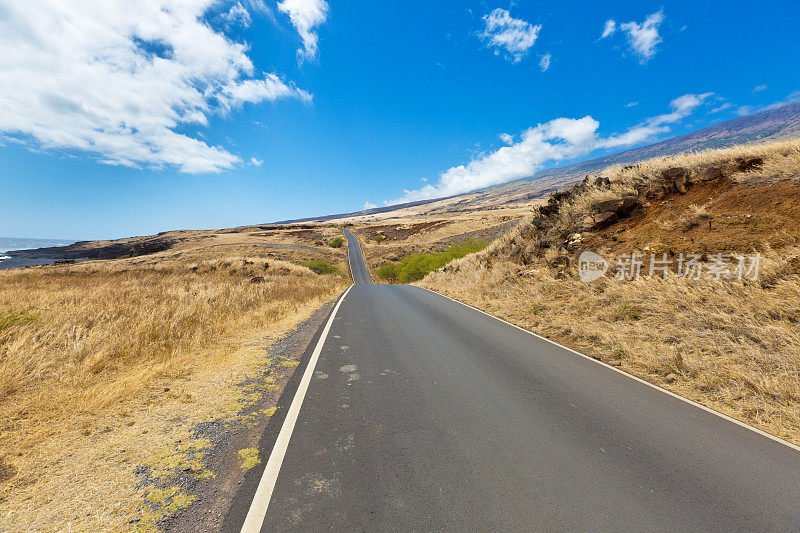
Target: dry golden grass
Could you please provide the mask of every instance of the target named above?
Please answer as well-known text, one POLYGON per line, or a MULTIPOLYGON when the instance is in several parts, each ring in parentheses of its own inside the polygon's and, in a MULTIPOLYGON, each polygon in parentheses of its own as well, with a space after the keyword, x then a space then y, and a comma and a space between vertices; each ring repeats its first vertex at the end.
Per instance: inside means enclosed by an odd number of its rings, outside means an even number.
POLYGON ((289 329, 322 304, 339 294, 350 282, 343 274, 318 276, 303 266, 263 257, 225 257, 194 262, 163 260, 143 266, 132 266, 129 261, 101 261, 69 266, 0 271, 0 516, 0 530, 119 529, 133 513, 141 511, 133 466, 171 457, 173 444, 185 440, 190 423, 217 413, 222 402, 237 398, 234 382, 258 360, 251 348, 289 329))
MULTIPOLYGON (((419 284, 470 304, 550 338, 572 346, 638 376, 794 442, 800 445, 800 280, 796 273, 800 251, 794 243, 775 250, 766 243, 770 235, 757 233, 755 224, 733 242, 746 243, 764 255, 758 281, 689 280, 673 275, 622 282, 607 276, 590 284, 579 281, 576 269, 557 259, 566 259, 574 266, 576 251, 558 243, 591 214, 590 208, 596 201, 635 193, 634 184, 658 176, 667 167, 682 166, 697 171, 741 157, 763 157, 762 169, 733 175, 734 180, 748 184, 773 186, 800 178, 800 140, 751 147, 747 146, 647 161, 632 169, 611 168, 602 174, 611 178, 611 189, 582 191, 563 203, 550 224, 538 229, 530 219, 483 251, 460 260, 428 276, 419 284)), ((671 221, 651 220, 663 232, 684 233, 712 216, 708 205, 695 204, 687 209, 684 218, 671 221)), ((633 242, 637 228, 642 228, 650 216, 646 213, 623 230, 583 234, 595 245, 616 245, 620 234, 633 242)), ((797 213, 782 204, 775 211, 798 224, 797 213)), ((735 218, 730 201, 725 208, 735 218)))
MULTIPOLYGON (((772 184, 779 182, 800 182, 800 139, 793 140, 769 143, 760 145, 746 145, 724 149, 710 150, 670 157, 660 157, 644 161, 635 166, 611 166, 599 174, 610 178, 610 188, 590 188, 563 203, 558 212, 559 221, 554 230, 564 233, 585 231, 591 223, 591 206, 601 201, 619 198, 630 195, 636 196, 640 191, 661 182, 661 171, 673 167, 682 167, 695 174, 713 166, 723 166, 739 158, 763 158, 763 164, 760 168, 747 171, 730 171, 730 178, 736 182, 749 185, 772 184)), ((680 226, 686 221, 678 221, 680 226)))
POLYGON ((750 183, 766 183, 787 180, 800 180, 800 138, 785 141, 773 142, 763 144, 741 145, 723 149, 714 149, 674 156, 666 156, 646 160, 633 167, 612 166, 604 170, 602 174, 626 182, 633 182, 640 179, 647 179, 658 174, 663 169, 676 166, 698 171, 711 166, 722 165, 738 158, 760 157, 764 159, 764 166, 757 170, 739 173, 734 177, 740 181, 750 183))

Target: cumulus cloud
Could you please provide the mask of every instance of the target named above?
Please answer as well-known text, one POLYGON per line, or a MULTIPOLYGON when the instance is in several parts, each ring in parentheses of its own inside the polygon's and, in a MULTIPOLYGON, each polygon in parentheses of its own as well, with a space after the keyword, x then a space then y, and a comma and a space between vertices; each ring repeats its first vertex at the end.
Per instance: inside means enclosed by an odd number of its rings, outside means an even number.
POLYGON ((542 72, 544 72, 548 70, 550 66, 551 62, 551 54, 549 53, 545 53, 547 54, 542 55, 540 59, 539 65, 542 72))
POLYGON ((364 210, 373 209, 377 208, 378 206, 368 201, 364 204, 363 208, 364 210))
POLYGON ((636 22, 628 22, 620 25, 620 29, 626 32, 628 41, 631 48, 640 58, 640 62, 644 63, 650 59, 655 55, 657 46, 662 40, 659 34, 659 28, 663 20, 663 12, 661 11, 648 15, 644 22, 640 24, 636 22))
POLYGON ((658 11, 647 16, 643 22, 639 23, 634 21, 622 23, 618 25, 615 20, 611 19, 606 21, 600 40, 606 38, 616 33, 618 29, 624 32, 630 48, 639 58, 641 64, 643 64, 650 60, 657 52, 657 47, 662 41, 659 32, 659 28, 664 18, 662 11, 658 11))
POLYGON ((327 20, 329 8, 328 3, 324 0, 281 0, 277 5, 279 11, 287 15, 291 23, 302 39, 303 48, 297 51, 301 59, 315 59, 318 51, 318 36, 315 30, 327 20))
POLYGON ((0 72, 4 73, 0 89, 0 134, 36 149, 86 152, 105 164, 153 168, 173 167, 188 173, 218 172, 241 164, 241 159, 223 148, 210 145, 189 132, 207 124, 210 114, 225 113, 244 104, 288 98, 310 99, 310 95, 272 73, 258 75, 244 44, 236 43, 204 21, 210 9, 219 7, 218 0, 152 0, 145 2, 114 0, 67 2, 60 0, 0 1, 0 72))
POLYGON ((514 137, 509 134, 506 133, 502 133, 498 135, 498 136, 503 143, 508 145, 513 144, 514 140, 513 138, 514 137))
POLYGON ((453 167, 442 173, 437 182, 415 190, 405 190, 403 197, 388 203, 399 203, 450 196, 527 177, 542 169, 545 163, 566 161, 589 154, 595 150, 617 148, 635 145, 652 139, 656 136, 669 131, 669 126, 688 116, 708 99, 713 93, 683 95, 670 103, 670 112, 650 118, 630 128, 623 133, 605 137, 598 135, 599 122, 588 115, 579 119, 558 118, 525 130, 515 144, 509 135, 511 143, 492 152, 483 154, 466 164, 453 167))
POLYGON ((481 37, 488 41, 488 46, 494 48, 497 55, 503 55, 508 59, 514 62, 520 62, 535 43, 542 25, 533 25, 524 20, 511 17, 509 11, 501 8, 497 8, 483 17, 484 27, 481 37))
POLYGON ((601 35, 600 39, 606 38, 614 34, 616 30, 616 21, 612 19, 608 19, 605 23, 602 35, 601 35))

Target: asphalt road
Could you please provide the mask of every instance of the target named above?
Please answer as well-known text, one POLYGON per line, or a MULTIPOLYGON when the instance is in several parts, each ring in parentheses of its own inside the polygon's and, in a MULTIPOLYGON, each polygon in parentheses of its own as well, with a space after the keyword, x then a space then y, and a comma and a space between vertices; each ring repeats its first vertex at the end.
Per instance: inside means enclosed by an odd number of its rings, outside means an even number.
POLYGON ((350 266, 351 274, 354 284, 373 284, 373 281, 366 266, 360 244, 356 237, 348 229, 343 229, 348 243, 348 262, 350 266))
POLYGON ((274 491, 254 514, 256 485, 265 486, 264 464, 251 470, 227 518, 224 529, 239 532, 248 512, 261 531, 430 531, 800 531, 800 453, 796 449, 468 307, 421 288, 372 284, 355 240, 348 234, 354 284, 338 305, 315 358, 310 347, 270 429, 261 441, 263 462, 283 444, 288 443, 278 465, 272 460, 274 491), (289 405, 304 393, 296 418, 286 415, 289 405), (296 420, 287 440, 285 427, 290 420, 296 420), (310 374, 305 390, 298 375, 310 374))

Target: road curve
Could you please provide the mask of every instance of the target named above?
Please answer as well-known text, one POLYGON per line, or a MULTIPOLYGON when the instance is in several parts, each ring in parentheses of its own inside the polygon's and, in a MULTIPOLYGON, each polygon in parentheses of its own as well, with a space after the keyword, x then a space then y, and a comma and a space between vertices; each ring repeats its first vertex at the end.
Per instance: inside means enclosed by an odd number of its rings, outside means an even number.
MULTIPOLYGON (((796 531, 800 529, 800 452, 787 445, 440 295, 412 286, 372 284, 355 238, 347 231, 354 285, 340 301, 325 335, 318 334, 297 372, 311 375, 263 515, 257 519, 262 531, 321 530, 376 531, 470 530, 569 531, 796 531), (309 356, 316 343, 318 359, 309 356)), ((251 469, 225 521, 225 531, 240 531, 265 468, 251 469)), ((270 457, 279 431, 286 425, 285 408, 301 394, 296 385, 280 399, 281 408, 261 442, 262 458, 270 457)))

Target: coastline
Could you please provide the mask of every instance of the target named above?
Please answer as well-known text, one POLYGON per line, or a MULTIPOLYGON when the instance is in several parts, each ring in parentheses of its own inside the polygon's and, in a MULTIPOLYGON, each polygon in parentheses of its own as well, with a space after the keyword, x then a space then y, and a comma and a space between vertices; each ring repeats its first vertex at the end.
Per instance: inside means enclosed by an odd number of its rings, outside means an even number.
POLYGON ((0 262, 0 270, 31 267, 33 266, 50 265, 54 263, 57 259, 38 257, 14 256, 9 252, 4 253, 10 257, 1 261, 0 262))
POLYGON ((86 241, 75 242, 63 240, 50 239, 24 238, 17 239, 0 237, 0 258, 0 270, 6 270, 56 264, 57 261, 66 260, 81 260, 85 259, 86 252, 82 246, 86 241))

